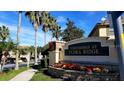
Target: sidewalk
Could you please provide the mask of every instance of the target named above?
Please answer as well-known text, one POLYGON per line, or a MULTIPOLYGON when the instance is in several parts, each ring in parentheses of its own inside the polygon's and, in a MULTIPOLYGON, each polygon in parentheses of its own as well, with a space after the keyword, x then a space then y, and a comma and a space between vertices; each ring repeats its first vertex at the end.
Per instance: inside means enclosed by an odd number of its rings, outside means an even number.
POLYGON ((27 81, 31 80, 31 79, 35 73, 36 72, 38 71, 33 69, 28 69, 30 70, 27 70, 19 74, 10 80, 11 81, 27 81))

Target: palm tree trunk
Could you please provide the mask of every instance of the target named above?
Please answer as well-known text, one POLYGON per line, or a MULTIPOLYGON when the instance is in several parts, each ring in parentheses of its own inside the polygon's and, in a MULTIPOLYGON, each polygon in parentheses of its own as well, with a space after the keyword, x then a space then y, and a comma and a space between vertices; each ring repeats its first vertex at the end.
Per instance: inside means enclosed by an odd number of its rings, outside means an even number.
POLYGON ((30 57, 31 53, 30 52, 26 55, 28 56, 27 59, 27 67, 30 67, 30 57))
POLYGON ((44 45, 46 45, 46 32, 44 32, 44 45))
POLYGON ((17 36, 17 43, 16 56, 16 61, 15 70, 18 70, 19 69, 18 60, 19 51, 18 48, 19 38, 19 34, 21 27, 21 13, 23 12, 19 11, 18 16, 18 23, 17 36))
POLYGON ((53 31, 50 32, 52 32, 51 37, 51 42, 53 38, 53 31))
POLYGON ((58 33, 56 31, 56 41, 59 41, 58 37, 58 33))
POLYGON ((38 65, 37 60, 37 31, 35 31, 35 65, 38 65))

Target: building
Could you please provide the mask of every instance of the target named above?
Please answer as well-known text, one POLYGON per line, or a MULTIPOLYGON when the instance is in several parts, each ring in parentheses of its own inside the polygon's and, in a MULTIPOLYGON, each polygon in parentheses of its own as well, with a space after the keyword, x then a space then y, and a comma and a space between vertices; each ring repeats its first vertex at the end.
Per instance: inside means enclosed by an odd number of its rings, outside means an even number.
MULTIPOLYGON (((88 65, 118 65, 118 60, 117 51, 115 45, 115 39, 114 32, 113 30, 109 28, 109 23, 106 19, 105 21, 96 24, 87 38, 81 38, 69 41, 69 42, 58 41, 54 41, 47 44, 44 48, 45 49, 43 53, 43 54, 48 56, 49 61, 49 65, 53 65, 52 64, 61 62, 61 61, 69 63, 85 64, 88 65)), ((122 22, 124 26, 124 18, 122 18, 122 22)))
MULTIPOLYGON (((105 22, 98 23, 95 25, 91 32, 88 36, 89 37, 108 37, 110 39, 115 39, 114 32, 114 31, 109 28, 109 21, 107 20, 103 21, 105 22)), ((124 28, 124 17, 122 17, 122 24, 124 28)))
MULTIPOLYGON (((89 34, 87 38, 73 40, 68 42, 69 43, 66 43, 65 47, 64 58, 64 62, 85 64, 89 64, 89 65, 93 64, 97 64, 114 65, 118 65, 119 60, 118 62, 117 50, 115 46, 115 39, 114 32, 113 30, 109 28, 109 22, 106 20, 100 23, 97 23, 92 30, 90 34, 89 34)), ((124 27, 124 17, 122 17, 122 23, 124 27)))
POLYGON ((46 59, 49 65, 53 65, 54 63, 58 63, 64 60, 64 47, 66 42, 62 41, 53 41, 51 42, 50 42, 43 47, 42 56, 43 54, 43 58, 45 61, 46 59))

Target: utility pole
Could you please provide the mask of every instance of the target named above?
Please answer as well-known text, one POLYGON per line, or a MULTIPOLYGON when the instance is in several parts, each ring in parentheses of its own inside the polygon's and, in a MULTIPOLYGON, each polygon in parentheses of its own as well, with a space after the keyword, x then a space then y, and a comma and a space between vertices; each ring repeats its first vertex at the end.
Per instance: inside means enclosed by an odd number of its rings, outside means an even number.
POLYGON ((123 12, 121 11, 117 11, 111 12, 113 11, 109 12, 108 11, 109 18, 110 16, 111 27, 115 28, 114 29, 115 39, 116 47, 118 55, 118 59, 120 72, 120 80, 124 81, 124 32, 122 24, 121 15, 123 12))
POLYGON ((17 41, 16 54, 16 61, 15 70, 18 70, 19 68, 18 60, 19 52, 18 46, 19 44, 19 33, 21 29, 21 16, 22 12, 20 10, 18 13, 18 22, 17 35, 17 41))

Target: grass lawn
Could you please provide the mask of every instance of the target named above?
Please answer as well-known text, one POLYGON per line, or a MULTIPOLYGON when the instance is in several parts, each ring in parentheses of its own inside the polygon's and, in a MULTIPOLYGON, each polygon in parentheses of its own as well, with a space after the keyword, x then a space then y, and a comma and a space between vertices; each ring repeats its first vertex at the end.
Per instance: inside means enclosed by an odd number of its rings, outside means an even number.
POLYGON ((28 69, 27 67, 22 67, 20 68, 18 69, 20 70, 11 70, 7 72, 0 73, 0 81, 7 81, 11 79, 17 75, 18 74, 28 69))
POLYGON ((31 81, 61 81, 59 79, 53 78, 43 73, 43 69, 42 69, 37 72, 35 74, 32 78, 31 81))

